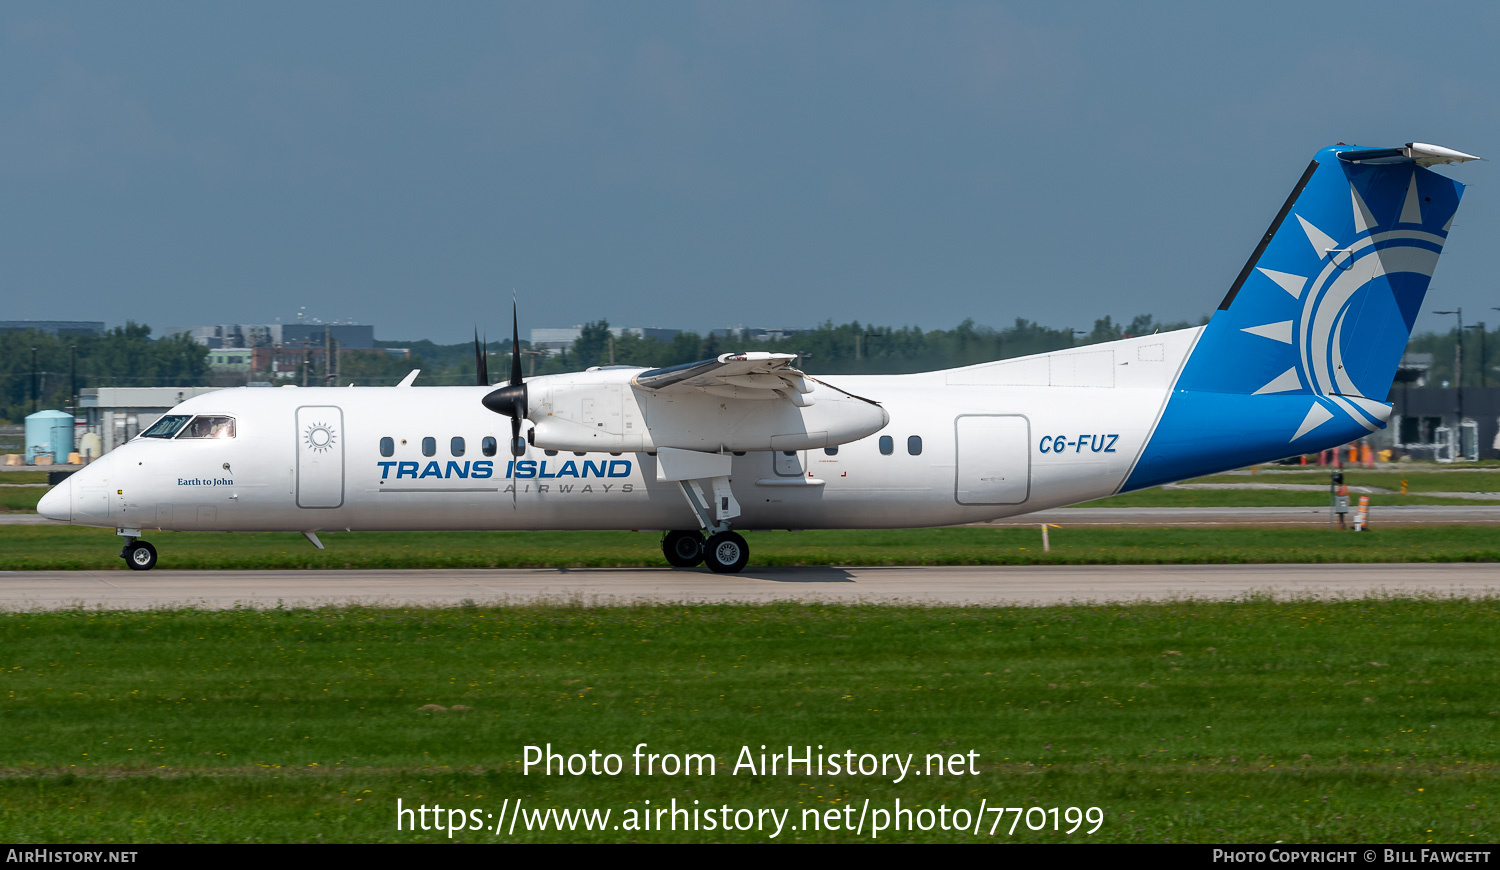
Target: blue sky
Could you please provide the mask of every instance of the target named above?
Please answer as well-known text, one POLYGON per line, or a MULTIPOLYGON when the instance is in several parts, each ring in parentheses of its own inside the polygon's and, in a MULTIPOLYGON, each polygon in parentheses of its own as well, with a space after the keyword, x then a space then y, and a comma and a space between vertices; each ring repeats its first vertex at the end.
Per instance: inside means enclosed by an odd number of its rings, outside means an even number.
MULTIPOLYGON (((1053 326, 1088 328, 1096 316, 1195 319, 1213 310, 1315 150, 1338 141, 1384 146, 1419 140, 1500 158, 1498 4, 1438 3, 598 3, 143 3, 5 4, 0 13, 0 318, 134 320, 160 326, 315 317, 375 323, 378 338, 462 341, 476 324, 493 336, 508 332, 510 293, 519 296, 524 328, 604 318, 619 326, 811 325, 826 320, 949 328, 965 318, 1000 327, 1020 316, 1053 326)), ((1440 169, 1470 186, 1425 306, 1500 323, 1500 283, 1481 264, 1500 227, 1500 191, 1491 162, 1440 169)), ((1423 313, 1417 329, 1448 329, 1453 319, 1423 313)))

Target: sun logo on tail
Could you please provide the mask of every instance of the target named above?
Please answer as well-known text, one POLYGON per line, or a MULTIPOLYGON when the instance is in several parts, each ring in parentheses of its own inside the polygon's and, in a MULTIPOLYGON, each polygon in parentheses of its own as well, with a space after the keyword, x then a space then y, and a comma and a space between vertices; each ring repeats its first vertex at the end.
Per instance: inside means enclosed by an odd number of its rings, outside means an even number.
POLYGON ((1394 335, 1396 325, 1408 331, 1447 236, 1451 219, 1436 233, 1423 228, 1423 202, 1416 172, 1412 172, 1403 197, 1387 195, 1380 201, 1401 201, 1399 213, 1374 215, 1354 183, 1347 183, 1351 221, 1342 215, 1320 217, 1325 225, 1341 225, 1331 233, 1294 209, 1292 213, 1308 246, 1279 252, 1278 265, 1297 264, 1297 273, 1256 267, 1279 291, 1263 286, 1254 310, 1268 321, 1242 327, 1239 331, 1288 346, 1290 366, 1253 392, 1258 395, 1304 391, 1313 393, 1309 409, 1288 440, 1292 443, 1342 413, 1372 433, 1383 426, 1391 409, 1382 401, 1390 383, 1381 381, 1391 347, 1398 356, 1407 334, 1394 335))

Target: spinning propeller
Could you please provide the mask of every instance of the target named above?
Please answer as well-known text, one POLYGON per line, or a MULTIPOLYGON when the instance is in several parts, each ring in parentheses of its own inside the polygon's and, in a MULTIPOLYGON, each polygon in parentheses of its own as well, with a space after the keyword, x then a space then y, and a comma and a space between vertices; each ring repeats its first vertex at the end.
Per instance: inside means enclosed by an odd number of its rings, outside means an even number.
MULTIPOLYGON (((513 300, 513 330, 512 361, 509 383, 486 394, 482 400, 483 405, 493 412, 512 417, 512 436, 510 449, 513 456, 518 457, 524 455, 526 444, 521 435, 521 422, 529 412, 527 386, 523 383, 519 341, 517 308, 513 300)), ((480 377, 482 384, 487 378, 487 369, 481 358, 480 367, 480 377)))

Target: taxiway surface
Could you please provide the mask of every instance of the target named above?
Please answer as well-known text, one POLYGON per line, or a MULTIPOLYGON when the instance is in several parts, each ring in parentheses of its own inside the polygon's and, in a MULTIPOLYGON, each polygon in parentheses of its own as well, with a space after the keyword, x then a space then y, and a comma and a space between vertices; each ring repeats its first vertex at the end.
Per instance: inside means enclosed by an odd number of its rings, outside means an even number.
POLYGON ((368 570, 338 571, 100 571, 0 572, 0 610, 60 609, 73 607, 119 609, 372 605, 451 606, 553 602, 596 606, 635 603, 759 603, 779 601, 953 605, 1040 605, 1073 602, 1124 602, 1189 598, 1234 599, 1250 595, 1348 597, 1379 595, 1500 597, 1500 566, 1489 564, 1335 564, 1331 565, 1286 565, 784 568, 750 569, 739 575, 715 575, 702 570, 616 569, 368 570))

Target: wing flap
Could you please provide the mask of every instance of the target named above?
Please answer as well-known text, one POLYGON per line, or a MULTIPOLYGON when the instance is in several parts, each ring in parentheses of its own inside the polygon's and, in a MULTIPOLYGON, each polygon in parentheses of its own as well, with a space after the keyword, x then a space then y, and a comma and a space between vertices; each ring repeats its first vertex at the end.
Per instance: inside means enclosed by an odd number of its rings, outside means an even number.
POLYGON ((657 392, 682 389, 693 389, 719 395, 742 398, 776 398, 775 393, 795 392, 803 395, 813 390, 802 372, 790 365, 797 358, 791 354, 763 352, 724 353, 714 359, 646 371, 632 379, 635 386, 657 392))

